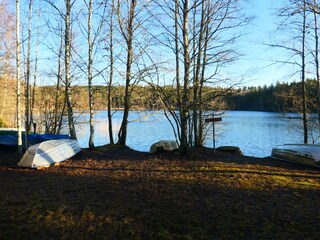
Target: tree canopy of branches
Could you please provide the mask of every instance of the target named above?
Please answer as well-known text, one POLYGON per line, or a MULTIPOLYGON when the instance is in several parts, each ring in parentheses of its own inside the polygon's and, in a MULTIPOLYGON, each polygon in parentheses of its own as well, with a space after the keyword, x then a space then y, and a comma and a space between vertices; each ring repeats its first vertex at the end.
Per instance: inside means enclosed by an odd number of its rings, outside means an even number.
MULTIPOLYGON (((318 95, 314 98, 318 99, 318 103, 320 103, 319 66, 319 52, 318 29, 318 21, 319 7, 316 0, 289 0, 282 8, 278 9, 277 15, 280 20, 279 26, 276 35, 278 38, 275 43, 269 45, 273 47, 282 49, 287 52, 287 59, 282 59, 278 61, 284 64, 290 64, 297 67, 297 71, 293 75, 297 73, 300 75, 301 91, 299 91, 301 101, 296 103, 302 106, 296 108, 301 110, 302 115, 304 134, 304 142, 308 144, 308 123, 311 119, 308 119, 308 102, 306 88, 306 81, 307 77, 317 79, 318 83, 318 95)), ((320 121, 320 104, 318 104, 318 124, 320 121)))
POLYGON ((160 30, 156 37, 163 48, 169 49, 175 57, 175 74, 173 77, 175 83, 177 94, 178 112, 175 112, 175 108, 167 100, 167 98, 160 89, 159 85, 155 86, 159 89, 159 94, 166 108, 175 119, 175 127, 180 143, 181 149, 186 149, 191 145, 199 146, 203 145, 204 137, 204 114, 203 109, 208 103, 212 101, 211 97, 218 97, 211 95, 205 95, 202 90, 206 85, 225 84, 228 82, 228 77, 222 75, 222 71, 223 67, 236 60, 239 56, 233 45, 241 35, 236 31, 247 24, 251 19, 241 14, 239 2, 234 0, 212 1, 195 0, 175 1, 162 0, 164 1, 155 1, 161 9, 161 13, 157 17, 158 20, 156 24, 160 30), (164 22, 163 18, 170 19, 164 22))
POLYGON ((130 108, 139 101, 153 108, 164 108, 168 118, 173 117, 172 125, 174 133, 181 149, 185 150, 190 146, 202 146, 204 141, 206 110, 226 107, 220 97, 225 96, 235 82, 224 72, 224 68, 237 60, 241 54, 237 52, 235 46, 242 36, 243 28, 252 20, 243 14, 241 1, 234 0, 165 0, 139 1, 135 0, 123 1, 118 0, 100 1, 87 0, 79 1, 74 0, 42 1, 29 0, 23 4, 24 15, 28 20, 24 25, 28 32, 22 47, 27 48, 25 60, 25 115, 26 127, 29 131, 33 116, 32 112, 34 108, 45 132, 61 133, 64 123, 68 123, 68 131, 72 138, 77 138, 75 125, 74 110, 78 103, 86 100, 90 115, 90 130, 89 147, 94 148, 94 118, 96 85, 104 81, 108 86, 108 91, 105 97, 109 111, 110 141, 126 146, 130 108), (113 141, 112 126, 112 110, 123 106, 123 115, 117 141, 113 141), (139 83, 151 85, 152 101, 148 102, 147 98, 136 99, 132 97, 139 83), (72 99, 78 92, 73 93, 76 84, 88 86, 88 92, 81 97, 81 101, 72 99), (37 28, 42 31, 36 31, 34 21, 35 12, 39 13, 37 28), (37 51, 33 46, 35 42, 41 52, 38 64, 37 51), (51 84, 51 88, 36 87, 36 78, 38 86, 51 84), (32 74, 34 74, 34 86, 29 87, 32 74), (119 86, 123 86, 123 96, 119 95, 119 86), (228 86, 218 89, 213 87, 221 85, 228 86))

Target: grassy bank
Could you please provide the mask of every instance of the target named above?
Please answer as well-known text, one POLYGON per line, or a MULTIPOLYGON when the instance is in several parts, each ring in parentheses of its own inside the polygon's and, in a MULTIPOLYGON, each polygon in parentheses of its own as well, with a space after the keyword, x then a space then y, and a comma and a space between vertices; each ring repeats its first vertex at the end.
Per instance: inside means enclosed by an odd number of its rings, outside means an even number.
POLYGON ((280 163, 268 158, 262 159, 222 154, 213 154, 210 149, 193 150, 186 156, 177 153, 152 155, 133 151, 128 149, 107 150, 91 151, 85 150, 71 160, 62 163, 58 166, 40 170, 21 169, 9 166, 14 160, 5 155, 0 156, 0 230, 0 239, 318 239, 320 232, 319 224, 320 216, 320 172, 286 163, 280 163))

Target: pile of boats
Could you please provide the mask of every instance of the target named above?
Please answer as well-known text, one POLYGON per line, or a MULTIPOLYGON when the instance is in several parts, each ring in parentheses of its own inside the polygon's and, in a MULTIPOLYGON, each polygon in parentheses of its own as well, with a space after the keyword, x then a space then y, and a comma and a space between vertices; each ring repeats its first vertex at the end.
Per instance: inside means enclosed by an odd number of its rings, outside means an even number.
MULTIPOLYGON (((28 148, 21 159, 18 163, 18 166, 24 167, 35 168, 41 168, 50 166, 51 164, 55 164, 70 158, 76 154, 81 151, 78 141, 71 139, 68 135, 62 134, 29 134, 27 137, 28 148)), ((5 129, 0 129, 0 151, 10 151, 18 149, 17 139, 17 131, 5 129)), ((25 137, 23 139, 25 142, 25 137)))

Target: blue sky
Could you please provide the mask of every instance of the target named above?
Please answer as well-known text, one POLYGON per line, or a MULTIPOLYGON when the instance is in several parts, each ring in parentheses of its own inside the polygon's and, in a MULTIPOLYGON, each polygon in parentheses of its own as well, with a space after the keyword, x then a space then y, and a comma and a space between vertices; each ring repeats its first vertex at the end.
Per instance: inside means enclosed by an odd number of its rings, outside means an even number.
POLYGON ((276 7, 277 8, 281 7, 282 1, 281 0, 250 0, 246 9, 247 14, 255 16, 253 23, 249 27, 247 36, 245 37, 246 41, 241 51, 243 52, 244 56, 240 62, 236 65, 236 69, 246 75, 244 85, 251 86, 259 86, 274 84, 278 81, 283 82, 293 81, 295 79, 300 76, 291 77, 290 75, 294 70, 291 65, 278 64, 274 64, 274 60, 279 59, 285 55, 286 53, 282 51, 268 47, 264 44, 270 43, 273 36, 273 33, 277 26, 278 19, 275 16, 276 7))
POLYGON ((280 7, 284 0, 240 0, 247 3, 245 5, 247 15, 255 16, 253 23, 248 27, 244 42, 239 43, 240 47, 239 49, 244 55, 240 60, 232 65, 228 71, 224 73, 227 77, 229 73, 233 73, 238 78, 243 78, 243 82, 242 86, 260 86, 274 84, 278 81, 283 82, 298 80, 299 76, 290 77, 290 74, 295 71, 292 67, 287 65, 273 64, 275 59, 278 59, 285 56, 286 53, 263 45, 263 43, 270 43, 272 36, 272 32, 276 29, 278 20, 275 16, 276 9, 280 7))

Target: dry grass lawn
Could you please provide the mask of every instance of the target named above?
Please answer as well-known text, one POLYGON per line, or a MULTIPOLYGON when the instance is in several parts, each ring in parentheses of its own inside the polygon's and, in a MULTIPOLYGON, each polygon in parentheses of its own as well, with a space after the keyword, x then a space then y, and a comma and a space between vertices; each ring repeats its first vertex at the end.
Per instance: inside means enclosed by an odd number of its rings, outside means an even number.
POLYGON ((187 155, 176 153, 149 154, 137 152, 129 149, 111 149, 103 147, 93 151, 84 150, 72 159, 46 169, 39 170, 25 169, 15 167, 17 159, 14 154, 0 153, 0 239, 320 239, 320 171, 287 163, 278 162, 269 158, 261 159, 218 153, 213 154, 212 149, 191 149, 187 155))

